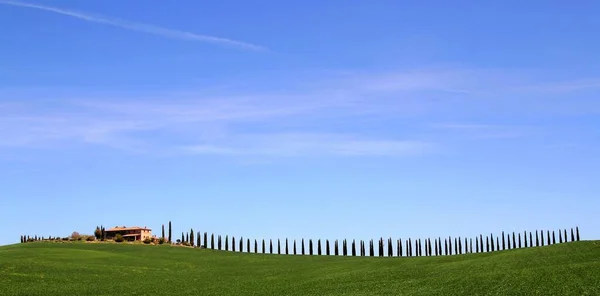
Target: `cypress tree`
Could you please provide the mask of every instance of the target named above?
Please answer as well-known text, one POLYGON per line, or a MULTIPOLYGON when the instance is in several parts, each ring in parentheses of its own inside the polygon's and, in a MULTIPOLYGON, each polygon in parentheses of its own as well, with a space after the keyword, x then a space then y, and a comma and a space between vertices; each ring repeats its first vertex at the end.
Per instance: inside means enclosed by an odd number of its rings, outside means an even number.
POLYGON ((568 242, 567 230, 565 228, 564 230, 564 241, 565 243, 568 242))
POLYGON ((171 221, 169 221, 168 226, 168 242, 171 243, 172 243, 172 226, 171 221))
POLYGON ((490 252, 489 237, 486 236, 486 251, 489 252, 490 252))
POLYGON ((458 247, 460 242, 461 241, 456 239, 458 238, 455 238, 454 243, 454 254, 457 255, 458 255, 459 251, 458 253, 458 247))
POLYGON ((529 241, 530 247, 533 247, 533 233, 531 232, 529 232, 529 241))
POLYGON ((302 237, 301 244, 301 254, 304 255, 305 255, 305 251, 304 240, 302 237))
POLYGON ((458 239, 458 250, 457 254, 462 254, 462 244, 460 236, 458 239))
POLYGON ((346 256, 347 256, 348 252, 347 251, 347 241, 348 240, 344 239, 343 244, 343 255, 346 256))
POLYGON ((296 240, 294 240, 293 251, 294 255, 298 254, 297 253, 296 248, 296 240))
POLYGON ((312 239, 309 239, 309 255, 313 255, 313 248, 312 239))
POLYGON ((438 249, 439 251, 438 246, 438 240, 436 239, 434 239, 435 252, 435 256, 439 256, 438 249))
POLYGON ((508 245, 508 249, 511 250, 512 248, 511 240, 510 235, 511 234, 507 235, 508 241, 507 239, 508 245))
POLYGON ((189 240, 190 240, 189 242, 193 248, 195 240, 194 239, 194 232, 192 228, 189 235, 189 240))
POLYGON ((484 251, 483 238, 481 234, 480 235, 480 240, 479 238, 480 246, 480 252, 483 253, 484 251))
POLYGON ((452 242, 452 240, 450 236, 448 240, 449 248, 449 254, 452 255, 453 255, 452 242))
POLYGON ((281 243, 279 238, 278 241, 278 255, 281 255, 281 243))
POLYGON ((432 248, 431 241, 429 238, 429 250, 430 256, 433 256, 432 252, 432 248))
POLYGON ((574 242, 575 240, 575 238, 573 228, 571 228, 571 242, 574 242))
POLYGON ((270 252, 268 253, 273 254, 273 246, 272 239, 270 239, 269 250, 270 252))
POLYGON ((505 233, 506 232, 502 231, 502 250, 506 250, 505 239, 505 233))
POLYGON ((476 253, 477 253, 481 252, 479 250, 479 239, 480 238, 476 237, 476 243, 475 241, 476 249, 476 253))
POLYGON ((248 237, 246 247, 246 251, 247 253, 251 253, 251 245, 250 240, 248 237))
POLYGON ((326 255, 329 256, 330 254, 330 244, 328 239, 326 239, 326 255))
POLYGON ((339 254, 338 244, 338 240, 336 239, 334 243, 334 252, 335 256, 338 256, 339 254))
POLYGON ((163 239, 164 241, 165 237, 165 227, 163 223, 162 225, 162 236, 161 236, 163 239))
POLYGON ((576 228, 576 241, 580 241, 580 234, 578 226, 576 228))
POLYGON ((493 234, 490 234, 491 246, 491 251, 494 252, 495 250, 494 243, 494 239, 493 234))
POLYGON ((547 239, 547 245, 551 245, 551 241, 550 232, 551 231, 547 230, 547 237, 546 235, 547 239))
POLYGON ((526 248, 528 247, 527 232, 528 231, 524 231, 524 237, 523 235, 524 243, 524 247, 526 248))
POLYGON ((205 231, 204 236, 204 248, 207 249, 208 247, 208 246, 207 231, 206 233, 205 231))
POLYGON ((288 255, 289 255, 288 239, 289 238, 286 238, 285 245, 285 254, 288 255))
POLYGON ((218 235, 218 250, 222 250, 222 239, 221 235, 218 235))
POLYGON ((518 248, 522 248, 521 234, 519 232, 518 237, 518 248))
POLYGON ((240 237, 239 242, 239 252, 243 252, 243 244, 244 240, 243 237, 240 237))
POLYGON ((319 256, 322 255, 321 243, 321 239, 318 239, 318 243, 317 250, 319 256))
POLYGON ((539 247, 540 246, 539 237, 538 231, 536 229, 536 247, 539 247))
POLYGON ((236 247, 235 238, 236 237, 232 236, 232 251, 234 252, 236 251, 236 247))
POLYGON ((182 243, 186 242, 186 240, 184 236, 184 234, 182 231, 181 240, 182 243))
POLYGON ((496 251, 499 251, 500 249, 499 239, 500 238, 496 237, 496 251))
POLYGON ((383 256, 384 249, 383 244, 383 240, 381 237, 379 241, 378 255, 379 257, 383 256))
POLYGON ((544 236, 544 232, 542 229, 540 232, 540 238, 541 246, 544 246, 545 245, 544 236))
POLYGON ((262 249, 261 249, 263 254, 267 253, 266 252, 266 246, 264 238, 262 240, 262 249))
POLYGON ((558 233, 559 231, 559 243, 563 244, 561 243, 563 243, 562 237, 562 233, 559 229, 558 233))
POLYGON ((393 255, 393 247, 392 240, 390 237, 388 240, 388 257, 392 257, 393 255))
POLYGON ((361 256, 366 256, 366 250, 364 242, 364 240, 361 240, 361 256))
POLYGON ((374 246, 372 238, 370 241, 370 256, 373 257, 375 252, 374 251, 374 246))
POLYGON ((356 246, 355 241, 353 238, 352 245, 352 256, 356 256, 356 246))
POLYGON ((197 232, 197 247, 200 248, 201 248, 202 244, 201 246, 201 233, 199 232, 197 232))
POLYGON ((513 249, 516 249, 516 236, 514 231, 512 237, 513 249))
POLYGON ((449 255, 448 252, 448 241, 449 240, 445 239, 445 255, 449 255))
POLYGON ((552 236, 552 244, 556 244, 556 239, 555 232, 553 229, 552 236))
POLYGON ((473 243, 472 238, 469 239, 470 245, 470 249, 469 253, 473 253, 473 249, 472 246, 473 248, 473 243))
POLYGON ((256 239, 255 238, 254 251, 255 254, 258 253, 258 243, 256 239))
POLYGON ((229 249, 229 245, 228 241, 229 243, 228 235, 226 235, 224 244, 225 250, 226 251, 230 250, 229 249))
POLYGON ((401 239, 398 239, 397 242, 397 255, 398 257, 402 257, 402 243, 401 239))

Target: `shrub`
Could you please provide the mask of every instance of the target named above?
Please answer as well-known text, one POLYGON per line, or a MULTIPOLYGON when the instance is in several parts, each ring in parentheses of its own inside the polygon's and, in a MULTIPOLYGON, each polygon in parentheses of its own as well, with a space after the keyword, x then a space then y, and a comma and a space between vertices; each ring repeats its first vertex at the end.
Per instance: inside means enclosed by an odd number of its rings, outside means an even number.
POLYGON ((86 239, 86 241, 91 242, 91 241, 95 241, 97 239, 93 236, 88 236, 86 239))
POLYGON ((117 234, 114 239, 116 243, 117 242, 120 243, 120 242, 124 242, 124 240, 125 240, 121 234, 117 234))
POLYGON ((146 244, 150 244, 153 240, 151 238, 147 238, 143 240, 143 243, 146 244))
POLYGON ((75 231, 71 234, 71 238, 76 239, 80 238, 81 237, 79 233, 76 231, 75 231))
POLYGON ((165 243, 165 239, 166 238, 162 237, 160 239, 159 237, 158 243, 161 245, 165 243))

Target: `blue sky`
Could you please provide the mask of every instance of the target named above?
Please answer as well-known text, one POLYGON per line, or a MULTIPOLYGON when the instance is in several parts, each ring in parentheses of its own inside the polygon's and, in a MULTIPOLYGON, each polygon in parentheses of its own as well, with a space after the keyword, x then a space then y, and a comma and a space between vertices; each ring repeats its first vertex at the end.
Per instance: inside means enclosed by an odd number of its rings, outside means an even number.
POLYGON ((568 5, 563 1, 504 1, 492 4, 479 1, 368 1, 231 1, 155 3, 144 1, 49 1, 23 2, 0 0, 0 202, 1 244, 15 243, 21 234, 67 236, 73 231, 90 234, 97 225, 141 225, 156 229, 172 220, 175 234, 191 229, 252 238, 347 238, 473 236, 492 232, 581 227, 582 239, 599 239, 600 119, 600 44, 598 38, 600 3, 588 0, 568 5))

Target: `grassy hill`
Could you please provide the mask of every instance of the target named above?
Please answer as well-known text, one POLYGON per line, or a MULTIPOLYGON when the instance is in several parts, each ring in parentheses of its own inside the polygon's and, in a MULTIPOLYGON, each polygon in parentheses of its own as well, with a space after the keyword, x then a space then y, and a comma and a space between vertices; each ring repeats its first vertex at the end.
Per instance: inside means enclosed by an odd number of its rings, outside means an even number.
POLYGON ((72 243, 31 243, 0 247, 0 295, 7 295, 579 295, 600 295, 600 241, 584 241, 544 247, 487 253, 442 257, 399 258, 271 255, 246 254, 163 246, 72 243))

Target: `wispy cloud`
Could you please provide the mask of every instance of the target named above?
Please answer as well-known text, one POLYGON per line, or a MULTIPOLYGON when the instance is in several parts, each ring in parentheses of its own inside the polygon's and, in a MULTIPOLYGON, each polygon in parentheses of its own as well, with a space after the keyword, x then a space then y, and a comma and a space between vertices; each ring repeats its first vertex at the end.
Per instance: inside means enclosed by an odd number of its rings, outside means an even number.
POLYGON ((269 50, 262 46, 225 38, 203 35, 194 33, 170 29, 153 25, 140 23, 114 18, 102 16, 97 16, 85 13, 60 8, 24 2, 14 1, 0 0, 0 4, 22 7, 41 10, 55 13, 72 17, 86 21, 108 25, 121 28, 139 32, 147 33, 168 38, 205 42, 233 46, 246 49, 260 51, 269 50))

